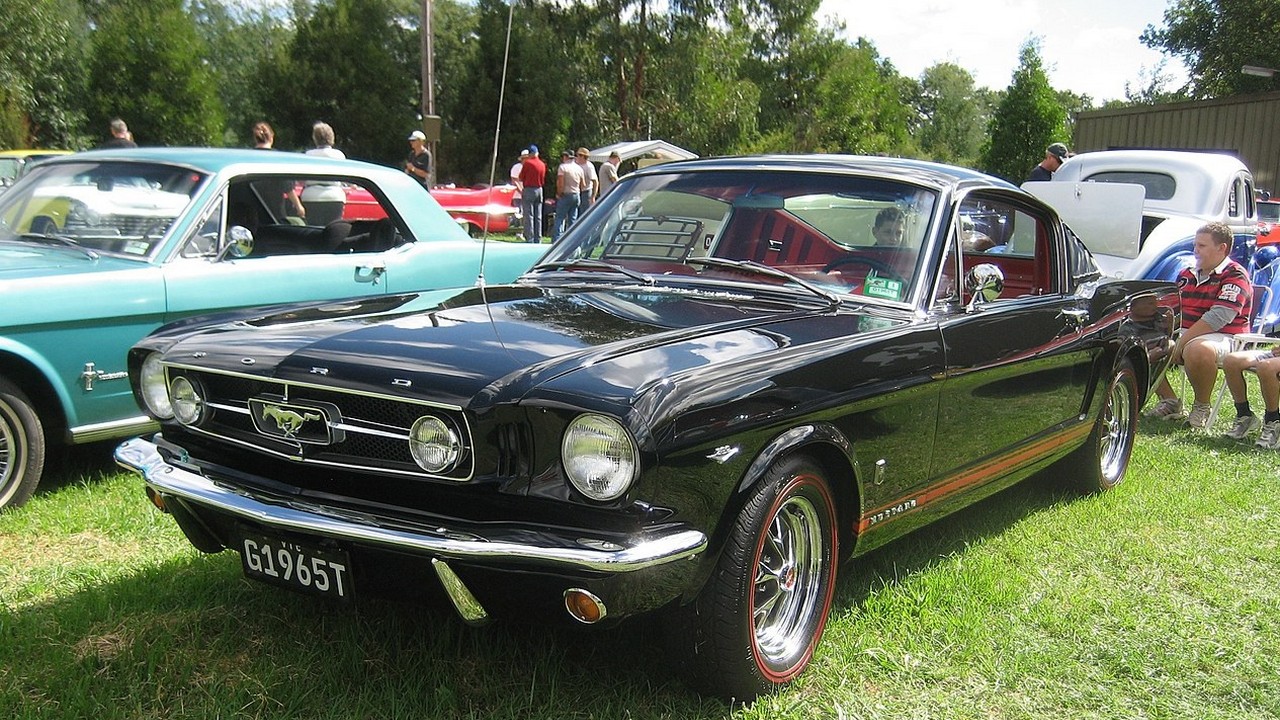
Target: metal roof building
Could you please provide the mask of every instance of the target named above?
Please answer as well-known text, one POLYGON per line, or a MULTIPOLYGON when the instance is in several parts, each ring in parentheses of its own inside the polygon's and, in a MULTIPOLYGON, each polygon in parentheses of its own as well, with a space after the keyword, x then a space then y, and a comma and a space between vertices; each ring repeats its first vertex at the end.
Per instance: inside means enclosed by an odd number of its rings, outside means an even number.
POLYGON ((1233 96, 1227 98, 1083 112, 1077 116, 1072 150, 1079 152, 1110 149, 1142 148, 1210 150, 1235 154, 1251 169, 1257 186, 1280 196, 1280 91, 1269 93, 1233 96))

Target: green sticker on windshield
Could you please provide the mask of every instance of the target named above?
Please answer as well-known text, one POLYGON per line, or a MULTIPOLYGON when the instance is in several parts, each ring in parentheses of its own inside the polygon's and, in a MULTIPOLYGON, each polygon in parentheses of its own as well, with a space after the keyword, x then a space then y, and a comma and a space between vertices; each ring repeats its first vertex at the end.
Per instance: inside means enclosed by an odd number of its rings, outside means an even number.
POLYGON ((868 277, 864 284, 862 292, 865 295, 883 298, 893 300, 900 300, 903 287, 903 282, 899 280, 885 277, 868 277))

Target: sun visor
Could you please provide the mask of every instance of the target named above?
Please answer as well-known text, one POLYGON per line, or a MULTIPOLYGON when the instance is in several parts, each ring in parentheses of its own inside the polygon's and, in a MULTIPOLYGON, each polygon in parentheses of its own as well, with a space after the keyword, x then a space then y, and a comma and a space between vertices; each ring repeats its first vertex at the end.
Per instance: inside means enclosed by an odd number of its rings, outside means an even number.
POLYGON ((1078 236, 1092 253, 1132 259, 1139 255, 1145 188, 1139 184, 1084 182, 1027 182, 1022 185, 1023 189, 1055 208, 1065 222, 1078 236))

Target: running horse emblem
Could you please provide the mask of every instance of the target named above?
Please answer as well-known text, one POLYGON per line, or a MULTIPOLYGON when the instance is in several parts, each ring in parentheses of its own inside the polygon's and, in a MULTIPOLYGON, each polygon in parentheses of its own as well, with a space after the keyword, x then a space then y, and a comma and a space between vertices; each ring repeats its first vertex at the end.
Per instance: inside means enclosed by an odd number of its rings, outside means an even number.
POLYGON ((293 438, 306 422, 314 420, 320 420, 324 418, 319 412, 298 412, 286 409, 277 405, 264 405, 261 412, 264 419, 269 418, 273 420, 280 431, 288 438, 293 438))

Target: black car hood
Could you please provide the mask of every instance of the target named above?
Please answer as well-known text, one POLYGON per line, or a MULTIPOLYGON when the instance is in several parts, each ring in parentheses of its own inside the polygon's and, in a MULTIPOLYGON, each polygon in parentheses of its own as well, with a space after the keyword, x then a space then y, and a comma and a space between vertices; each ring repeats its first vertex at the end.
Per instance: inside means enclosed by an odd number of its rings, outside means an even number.
POLYGON ((285 309, 268 315, 212 326, 197 334, 183 335, 166 354, 170 362, 305 382, 404 395, 464 407, 514 400, 568 373, 578 372, 599 400, 624 402, 671 374, 726 359, 752 357, 791 342, 788 338, 760 329, 760 325, 836 313, 828 308, 797 309, 795 304, 743 296, 662 289, 581 290, 504 286, 464 291, 438 303, 439 296, 406 295, 285 309))

